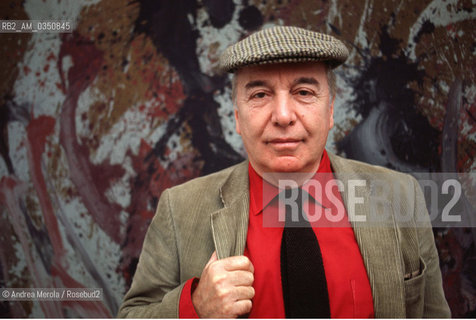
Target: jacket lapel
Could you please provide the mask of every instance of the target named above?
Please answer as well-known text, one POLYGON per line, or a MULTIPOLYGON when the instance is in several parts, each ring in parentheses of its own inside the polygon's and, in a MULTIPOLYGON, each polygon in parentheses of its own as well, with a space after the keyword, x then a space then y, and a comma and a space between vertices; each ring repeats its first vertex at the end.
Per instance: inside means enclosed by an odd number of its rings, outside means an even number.
POLYGON ((236 166, 220 189, 220 196, 223 204, 223 208, 211 214, 211 224, 214 242, 218 258, 221 259, 231 256, 242 255, 245 248, 249 217, 249 189, 248 166, 248 162, 246 161, 236 166))
MULTIPOLYGON (((405 299, 404 295, 402 263, 400 252, 400 244, 398 240, 397 228, 393 220, 393 225, 375 226, 369 226, 368 223, 357 221, 351 221, 356 240, 359 246, 369 279, 373 297, 375 317, 379 318, 382 317, 405 318, 405 299)), ((362 172, 362 168, 352 162, 328 153, 336 178, 343 182, 344 186, 344 192, 342 192, 342 198, 347 211, 349 211, 349 194, 348 192, 349 180, 366 180, 366 186, 358 196, 363 198, 364 203, 355 205, 355 217, 364 217, 369 221, 370 203, 372 192, 370 186, 370 178, 366 172, 362 172)))

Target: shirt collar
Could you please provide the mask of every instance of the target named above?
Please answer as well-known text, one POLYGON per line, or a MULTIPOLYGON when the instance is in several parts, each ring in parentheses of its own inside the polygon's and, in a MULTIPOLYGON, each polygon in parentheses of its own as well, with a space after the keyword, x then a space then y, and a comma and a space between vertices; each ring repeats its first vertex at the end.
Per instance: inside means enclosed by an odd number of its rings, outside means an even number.
MULTIPOLYGON (((254 169, 249 162, 249 171, 250 206, 250 213, 256 215, 262 212, 265 207, 279 194, 280 190, 263 179, 254 169)), ((324 150, 318 169, 312 179, 318 180, 318 174, 327 173, 332 173, 330 161, 326 150, 324 150)), ((313 197, 315 192, 314 188, 308 188, 310 184, 305 184, 302 189, 306 191, 313 197)), ((315 199, 321 198, 316 196, 315 199)))

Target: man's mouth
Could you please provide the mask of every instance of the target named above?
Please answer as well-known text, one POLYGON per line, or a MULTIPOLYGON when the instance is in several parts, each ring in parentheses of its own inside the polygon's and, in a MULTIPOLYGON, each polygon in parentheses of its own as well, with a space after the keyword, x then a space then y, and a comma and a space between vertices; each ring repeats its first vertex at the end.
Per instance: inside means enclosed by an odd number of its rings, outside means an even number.
POLYGON ((277 138, 275 139, 271 139, 267 141, 267 144, 269 144, 277 148, 282 149, 286 149, 298 147, 296 146, 303 141, 302 139, 290 138, 277 138))

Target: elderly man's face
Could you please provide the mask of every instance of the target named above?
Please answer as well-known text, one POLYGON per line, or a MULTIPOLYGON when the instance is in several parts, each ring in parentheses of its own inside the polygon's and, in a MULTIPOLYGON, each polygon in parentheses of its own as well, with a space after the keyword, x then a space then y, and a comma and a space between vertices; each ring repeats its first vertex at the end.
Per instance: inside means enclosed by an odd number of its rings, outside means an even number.
POLYGON ((325 67, 323 63, 301 63, 299 64, 278 64, 251 66, 239 70, 236 76, 236 106, 235 115, 237 132, 241 135, 251 163, 256 171, 260 174, 275 172, 315 172, 319 165, 329 131, 333 125, 333 97, 330 96, 325 67))

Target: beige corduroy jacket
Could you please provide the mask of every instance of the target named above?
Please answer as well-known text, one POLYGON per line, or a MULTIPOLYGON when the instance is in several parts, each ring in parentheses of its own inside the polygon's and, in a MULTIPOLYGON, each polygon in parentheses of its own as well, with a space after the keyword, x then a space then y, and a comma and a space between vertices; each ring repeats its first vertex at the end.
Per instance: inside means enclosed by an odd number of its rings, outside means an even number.
MULTIPOLYGON (((202 270, 215 249, 219 258, 243 254, 246 242, 249 208, 248 161, 237 165, 207 176, 201 177, 164 191, 160 199, 156 213, 147 232, 137 268, 131 287, 125 296, 119 311, 118 317, 164 317, 171 318, 178 317, 180 295, 184 284, 189 278, 200 277, 202 270)), ((388 207, 411 217, 410 221, 399 223, 401 219, 391 218, 391 225, 370 226, 363 222, 351 222, 369 278, 376 317, 404 318, 409 317, 422 317, 441 318, 450 316, 450 310, 444 296, 437 252, 423 196, 417 182, 411 176, 386 169, 342 158, 328 153, 335 176, 344 183, 353 179, 367 181, 362 193, 364 203, 355 206, 355 216, 367 216, 370 211, 369 204, 374 192, 370 186, 371 179, 380 179, 400 186, 409 192, 399 194, 398 198, 388 197, 388 207), (423 228, 417 217, 425 217, 423 228)), ((341 196, 348 211, 349 195, 346 187, 341 196)))

